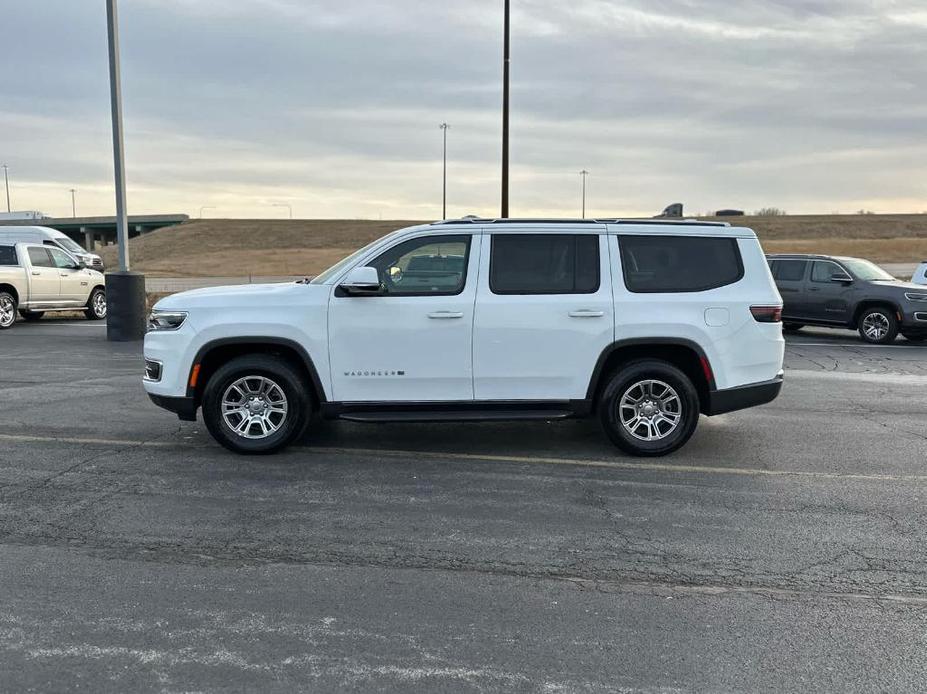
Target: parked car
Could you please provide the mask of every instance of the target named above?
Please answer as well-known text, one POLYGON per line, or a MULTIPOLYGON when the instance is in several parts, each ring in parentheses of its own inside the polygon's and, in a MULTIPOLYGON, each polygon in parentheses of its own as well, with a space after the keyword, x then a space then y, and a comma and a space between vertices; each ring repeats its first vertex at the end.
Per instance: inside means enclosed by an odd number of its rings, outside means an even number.
POLYGON ((870 261, 857 258, 799 254, 767 256, 772 273, 783 300, 783 321, 785 331, 796 331, 807 325, 856 329, 864 341, 876 344, 886 344, 894 341, 899 332, 909 340, 920 341, 927 338, 927 288, 914 284, 900 281, 870 261))
POLYGON ((0 226, 0 244, 28 243, 45 245, 60 248, 70 255, 83 262, 86 267, 103 272, 104 266, 102 259, 99 255, 89 252, 61 231, 52 228, 39 226, 0 226))
POLYGON ((919 285, 927 285, 927 260, 920 263, 912 275, 911 283, 919 285))
POLYGON ((307 283, 198 289, 161 299, 151 312, 145 343, 145 388, 154 403, 193 421, 199 408, 211 436, 231 450, 244 453, 271 453, 300 438, 313 414, 360 422, 556 419, 597 416, 611 440, 624 451, 643 456, 665 455, 681 447, 694 432, 700 414, 713 415, 770 402, 781 391, 784 344, 780 326, 781 302, 753 231, 707 222, 559 221, 468 219, 411 227, 393 233, 354 253, 307 283))
POLYGON ((102 273, 87 268, 78 260, 56 247, 22 243, 12 244, 0 244, 0 329, 10 328, 14 324, 18 310, 25 320, 37 320, 47 312, 82 310, 88 319, 103 319, 106 315, 106 299, 104 277, 102 273))

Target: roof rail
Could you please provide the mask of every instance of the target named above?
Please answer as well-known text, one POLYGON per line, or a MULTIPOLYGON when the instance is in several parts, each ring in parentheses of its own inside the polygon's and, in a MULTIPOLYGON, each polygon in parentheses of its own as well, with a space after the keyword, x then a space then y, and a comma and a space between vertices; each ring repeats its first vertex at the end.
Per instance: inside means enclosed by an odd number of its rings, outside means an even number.
POLYGON ((431 225, 444 225, 465 223, 482 224, 510 224, 533 223, 586 224, 607 224, 697 226, 708 227, 730 227, 729 222, 705 221, 690 219, 655 219, 651 218, 643 219, 620 218, 574 219, 552 218, 481 218, 473 216, 468 216, 463 218, 435 221, 431 225))

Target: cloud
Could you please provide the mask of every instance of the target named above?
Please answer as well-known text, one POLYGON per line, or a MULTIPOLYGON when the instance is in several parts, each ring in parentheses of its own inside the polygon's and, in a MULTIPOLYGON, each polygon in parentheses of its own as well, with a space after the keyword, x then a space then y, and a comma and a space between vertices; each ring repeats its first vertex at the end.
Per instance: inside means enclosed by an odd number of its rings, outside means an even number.
MULTIPOLYGON (((719 0, 518 0, 513 9, 512 120, 512 210, 518 214, 575 214, 581 168, 589 168, 589 206, 594 214, 650 214, 680 199, 692 210, 773 205, 808 212, 870 207, 883 212, 927 208, 921 164, 927 124, 927 17, 917 2, 789 0, 731 2, 719 0)), ((132 212, 188 211, 210 204, 229 216, 280 216, 267 201, 290 202, 299 217, 434 217, 440 212, 440 121, 449 121, 450 213, 493 213, 499 203, 500 2, 436 3, 424 0, 121 0, 127 162, 132 212)), ((67 213, 69 187, 76 187, 84 212, 112 212, 105 18, 102 4, 49 0, 8 9, 7 60, 0 69, 0 157, 10 164, 17 206, 67 213)))

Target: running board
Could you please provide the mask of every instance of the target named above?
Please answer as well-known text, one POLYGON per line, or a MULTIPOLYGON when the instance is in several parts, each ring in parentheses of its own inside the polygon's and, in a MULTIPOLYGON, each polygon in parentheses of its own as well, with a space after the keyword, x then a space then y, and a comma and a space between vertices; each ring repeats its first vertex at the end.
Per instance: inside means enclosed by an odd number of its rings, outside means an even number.
POLYGON ((493 421, 544 420, 566 419, 574 415, 574 411, 545 409, 533 410, 494 410, 399 411, 381 411, 345 412, 337 415, 340 419, 356 422, 366 423, 407 422, 493 421))

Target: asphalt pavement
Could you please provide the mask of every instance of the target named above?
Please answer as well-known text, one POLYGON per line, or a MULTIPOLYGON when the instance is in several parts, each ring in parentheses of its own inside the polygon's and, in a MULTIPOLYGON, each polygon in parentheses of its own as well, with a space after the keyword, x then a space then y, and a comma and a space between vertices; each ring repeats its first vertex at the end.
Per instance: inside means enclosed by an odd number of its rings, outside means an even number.
POLYGON ((319 424, 298 447, 271 458, 238 457, 213 444, 201 423, 183 423, 149 403, 141 386, 141 345, 107 343, 102 323, 45 320, 0 333, 0 689, 7 691, 639 691, 643 692, 922 691, 927 680, 927 555, 924 503, 927 492, 927 347, 903 341, 887 347, 864 346, 850 332, 804 331, 789 338, 783 394, 770 406, 703 420, 691 443, 671 457, 647 461, 623 456, 607 443, 594 422, 434 425, 319 424))

